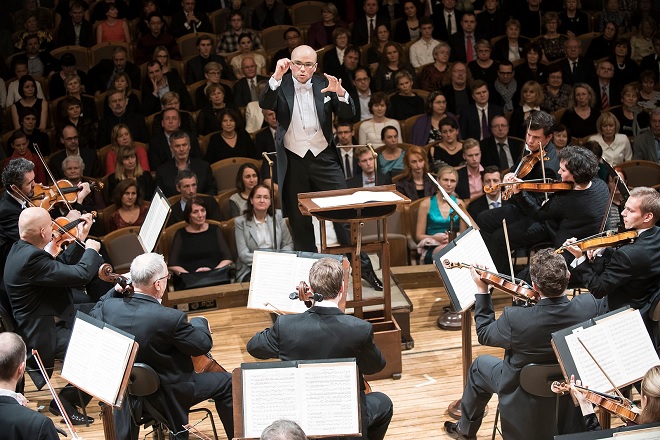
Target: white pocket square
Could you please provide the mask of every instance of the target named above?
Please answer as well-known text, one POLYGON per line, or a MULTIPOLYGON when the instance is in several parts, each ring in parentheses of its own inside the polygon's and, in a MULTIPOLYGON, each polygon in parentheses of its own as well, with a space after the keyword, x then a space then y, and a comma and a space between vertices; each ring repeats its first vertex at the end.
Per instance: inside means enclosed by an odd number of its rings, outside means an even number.
POLYGON ((331 99, 331 97, 329 96, 325 96, 324 99, 324 104, 330 101, 331 99))

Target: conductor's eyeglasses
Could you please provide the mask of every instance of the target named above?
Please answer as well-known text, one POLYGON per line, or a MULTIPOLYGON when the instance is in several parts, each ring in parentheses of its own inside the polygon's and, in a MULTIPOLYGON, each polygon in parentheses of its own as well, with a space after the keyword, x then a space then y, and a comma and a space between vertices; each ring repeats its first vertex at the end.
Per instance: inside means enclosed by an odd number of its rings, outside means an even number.
POLYGON ((310 69, 316 65, 316 63, 309 62, 293 61, 293 63, 296 67, 300 69, 303 67, 310 69))

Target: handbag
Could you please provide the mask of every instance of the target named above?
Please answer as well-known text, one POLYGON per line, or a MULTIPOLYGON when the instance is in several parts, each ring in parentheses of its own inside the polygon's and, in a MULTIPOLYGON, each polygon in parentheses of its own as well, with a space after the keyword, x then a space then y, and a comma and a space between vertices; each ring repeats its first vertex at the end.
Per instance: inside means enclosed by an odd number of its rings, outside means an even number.
POLYGON ((229 284, 234 272, 234 264, 204 272, 191 272, 178 274, 179 282, 175 283, 176 290, 192 289, 218 285, 229 284))

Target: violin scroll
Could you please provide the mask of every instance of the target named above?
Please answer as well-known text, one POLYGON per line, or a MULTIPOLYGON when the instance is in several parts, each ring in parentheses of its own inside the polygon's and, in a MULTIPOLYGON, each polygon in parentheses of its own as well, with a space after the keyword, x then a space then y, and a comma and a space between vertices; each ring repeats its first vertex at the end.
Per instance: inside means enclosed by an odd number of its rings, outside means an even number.
POLYGON ((104 263, 99 267, 98 274, 99 278, 104 281, 115 284, 120 286, 122 295, 125 296, 131 296, 134 292, 134 287, 131 280, 127 277, 113 272, 113 267, 108 263, 104 263))

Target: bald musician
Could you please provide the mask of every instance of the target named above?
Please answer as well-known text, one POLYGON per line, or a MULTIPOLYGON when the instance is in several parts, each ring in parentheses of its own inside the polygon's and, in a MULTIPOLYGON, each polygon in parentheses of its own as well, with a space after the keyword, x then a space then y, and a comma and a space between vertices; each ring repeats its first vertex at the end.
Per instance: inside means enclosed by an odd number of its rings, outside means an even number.
POLYGON ((586 294, 577 296, 571 301, 563 294, 568 284, 569 274, 564 258, 550 249, 541 249, 532 259, 530 272, 533 286, 540 295, 538 303, 532 307, 505 307, 500 317, 496 320, 492 299, 487 286, 472 268, 472 277, 476 285, 475 321, 479 344, 506 349, 503 360, 490 355, 477 356, 470 368, 461 403, 462 416, 458 423, 447 421, 444 426, 447 434, 452 438, 475 439, 483 418, 486 405, 494 393, 498 394, 503 438, 510 440, 552 440, 555 434, 579 431, 582 417, 575 409, 569 399, 561 405, 558 428, 554 421, 555 399, 530 396, 520 386, 519 378, 522 367, 530 363, 555 364, 557 360, 551 345, 551 333, 595 317, 599 311, 599 304, 593 296, 586 294))
POLYGON ((582 252, 578 246, 569 244, 576 242, 576 236, 566 240, 567 250, 576 257, 571 274, 597 298, 606 298, 609 310, 614 310, 626 305, 639 310, 648 327, 651 323, 648 315, 653 295, 660 289, 660 229, 657 225, 660 214, 660 194, 653 188, 639 187, 632 190, 621 215, 626 229, 637 231, 638 237, 633 243, 625 244, 617 248, 598 249, 582 252))
MULTIPOLYGON (((78 236, 82 245, 71 244, 57 259, 42 249, 52 240, 53 229, 50 214, 44 208, 30 207, 22 210, 18 222, 20 240, 14 244, 8 256, 4 272, 4 280, 16 323, 16 331, 24 340, 28 350, 37 349, 48 374, 52 374, 55 358, 63 360, 70 337, 75 312, 70 287, 85 285, 94 277, 103 261, 99 254, 100 242, 86 238, 93 221, 90 214, 81 215, 82 222, 78 226, 78 236)), ((73 424, 84 424, 95 419, 82 415, 75 406, 79 403, 76 389, 68 384, 59 394, 62 403, 73 424)), ((41 389, 45 384, 31 353, 27 359, 28 371, 37 388, 41 389)), ((60 412, 52 401, 49 408, 54 415, 60 412)), ((92 397, 83 393, 83 404, 87 404, 92 397)))

